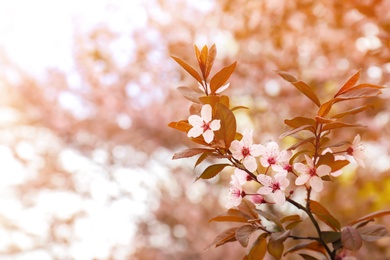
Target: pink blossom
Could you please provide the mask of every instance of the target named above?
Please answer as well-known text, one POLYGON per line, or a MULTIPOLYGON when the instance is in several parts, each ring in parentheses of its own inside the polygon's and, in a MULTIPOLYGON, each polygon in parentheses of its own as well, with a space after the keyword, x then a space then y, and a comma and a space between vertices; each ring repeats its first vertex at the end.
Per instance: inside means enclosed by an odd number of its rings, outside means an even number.
POLYGON ((312 159, 309 157, 305 155, 306 163, 306 165, 302 163, 296 163, 295 162, 294 167, 301 175, 295 180, 295 184, 298 185, 302 185, 308 182, 310 186, 314 191, 318 192, 322 191, 323 187, 323 183, 321 177, 322 177, 329 174, 331 170, 330 166, 324 165, 320 165, 320 166, 316 168, 312 159))
POLYGON ((258 181, 263 185, 257 192, 258 193, 262 195, 268 195, 273 199, 275 203, 279 205, 283 205, 284 204, 286 200, 284 191, 287 186, 288 186, 290 182, 289 181, 284 174, 276 174, 273 178, 269 176, 263 175, 265 174, 261 174, 257 176, 258 181))
POLYGON ((347 149, 347 154, 353 156, 356 161, 361 167, 365 168, 365 166, 364 159, 366 158, 364 146, 362 145, 360 135, 356 135, 353 141, 351 146, 347 149))
POLYGON ((251 181, 252 179, 252 177, 246 172, 240 169, 236 168, 234 171, 234 174, 237 178, 238 179, 240 184, 242 185, 246 183, 247 181, 251 181))
POLYGON ((243 137, 241 141, 235 140, 231 143, 230 150, 232 153, 233 158, 237 160, 242 161, 243 165, 250 171, 252 172, 256 170, 257 168, 257 163, 255 157, 259 156, 261 152, 261 145, 255 144, 253 144, 252 135, 252 131, 247 131, 247 130, 243 132, 243 137))
POLYGON ((231 178, 232 179, 230 183, 228 199, 228 200, 225 207, 230 208, 237 206, 241 204, 242 198, 245 193, 243 192, 242 187, 236 175, 232 175, 231 178))
POLYGON ((289 161, 291 157, 291 152, 285 150, 279 151, 279 147, 277 143, 275 142, 269 142, 266 147, 262 146, 261 147, 261 156, 260 161, 262 165, 262 166, 267 167, 271 166, 272 169, 277 172, 287 173, 290 168, 289 161))
POLYGON ((195 115, 191 115, 188 119, 189 123, 193 126, 189 131, 187 135, 189 137, 197 137, 201 135, 203 135, 203 137, 206 143, 210 143, 213 141, 214 137, 214 131, 215 131, 219 130, 221 126, 220 124, 220 120, 212 120, 212 110, 211 105, 207 104, 202 107, 201 112, 201 116, 195 115))

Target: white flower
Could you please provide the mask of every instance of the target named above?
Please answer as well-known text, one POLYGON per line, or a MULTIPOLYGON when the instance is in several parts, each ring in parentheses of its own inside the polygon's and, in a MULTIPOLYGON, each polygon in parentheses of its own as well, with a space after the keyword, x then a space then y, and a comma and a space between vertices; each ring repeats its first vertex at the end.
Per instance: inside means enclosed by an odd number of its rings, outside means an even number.
POLYGON ((262 146, 261 147, 261 156, 260 161, 262 165, 262 166, 267 167, 271 166, 271 167, 274 171, 283 173, 287 173, 290 165, 289 164, 289 160, 291 157, 291 152, 285 150, 279 151, 279 147, 277 143, 275 142, 269 142, 266 147, 262 146))
POLYGON ((201 112, 201 116, 195 115, 191 115, 188 119, 189 123, 193 126, 189 131, 187 135, 189 137, 197 137, 201 135, 203 135, 203 137, 206 143, 210 143, 213 141, 214 137, 214 131, 215 131, 219 130, 221 126, 220 124, 220 120, 212 120, 212 110, 211 105, 207 104, 202 106, 201 112))
POLYGON ((309 157, 305 155, 306 161, 306 165, 302 163, 295 163, 294 165, 294 169, 296 169, 301 175, 295 180, 295 184, 298 185, 302 185, 308 182, 310 186, 314 191, 318 192, 322 191, 323 187, 323 183, 321 177, 322 177, 329 174, 331 170, 330 166, 324 165, 320 165, 320 166, 316 168, 312 159, 309 157))
POLYGON ((247 172, 244 171, 240 169, 236 168, 234 171, 234 175, 236 176, 239 181, 240 184, 242 185, 246 183, 247 181, 252 180, 252 179, 247 172))
POLYGON ((263 175, 265 174, 261 174, 257 176, 258 181, 263 185, 257 192, 259 194, 264 195, 268 195, 273 199, 275 203, 279 205, 283 205, 284 204, 286 200, 284 191, 287 186, 288 186, 290 182, 289 181, 284 174, 276 174, 273 178, 269 176, 263 175))
POLYGON ((242 200, 243 194, 242 187, 236 175, 232 175, 231 178, 232 179, 230 183, 228 199, 228 200, 225 207, 230 208, 240 205, 242 200))
MULTIPOLYGON (((204 81, 202 81, 203 83, 203 85, 198 82, 198 86, 202 91, 206 93, 205 91, 205 87, 203 86, 206 86, 207 92, 207 94, 210 94, 211 92, 210 85, 204 81)), ((230 86, 230 83, 226 83, 226 84, 217 89, 218 90, 214 93, 220 93, 225 90, 230 86)))
POLYGON ((360 135, 356 135, 351 146, 347 150, 347 154, 353 156, 356 161, 361 167, 365 168, 365 166, 364 159, 366 158, 364 146, 362 145, 360 135))
POLYGON ((235 140, 231 143, 230 150, 234 159, 242 161, 243 165, 250 171, 252 172, 256 170, 257 168, 257 163, 255 157, 258 157, 261 153, 261 145, 255 144, 253 144, 252 135, 252 131, 249 131, 245 130, 243 134, 243 137, 241 141, 235 140))

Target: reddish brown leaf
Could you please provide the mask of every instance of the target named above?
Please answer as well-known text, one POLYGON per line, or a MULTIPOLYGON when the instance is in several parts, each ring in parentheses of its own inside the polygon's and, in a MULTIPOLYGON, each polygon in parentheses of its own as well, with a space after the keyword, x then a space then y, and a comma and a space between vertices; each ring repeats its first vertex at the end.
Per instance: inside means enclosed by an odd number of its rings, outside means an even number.
POLYGON ((342 87, 337 93, 335 96, 336 97, 343 93, 347 92, 350 89, 356 84, 359 79, 360 75, 360 71, 359 71, 353 75, 342 87))
POLYGON ((284 249, 284 242, 288 237, 290 233, 290 231, 289 230, 282 233, 272 233, 269 240, 267 247, 269 253, 276 259, 281 259, 284 249))
POLYGON ((302 254, 298 254, 305 260, 318 260, 318 259, 310 255, 301 253, 302 254))
POLYGON ((199 148, 191 148, 174 154, 173 158, 171 159, 178 159, 191 157, 204 152, 213 152, 214 150, 215 149, 199 148))
POLYGON ((248 260, 260 260, 264 259, 264 257, 267 251, 267 238, 266 240, 267 234, 261 234, 253 244, 251 249, 247 257, 248 260))
POLYGON ((213 65, 216 55, 217 52, 215 44, 213 44, 209 50, 208 55, 207 63, 206 66, 206 70, 205 77, 206 79, 209 75, 213 65))
POLYGON ((200 103, 199 96, 200 98, 201 94, 195 91, 191 88, 183 86, 181 86, 176 89, 185 97, 185 98, 191 101, 196 103, 200 103))
POLYGON ((317 116, 315 117, 317 124, 326 124, 335 122, 335 119, 330 119, 319 116, 317 116))
POLYGON ((367 88, 354 88, 340 95, 336 98, 334 99, 335 101, 335 103, 347 100, 360 99, 365 98, 374 97, 382 93, 379 89, 375 89, 366 87, 367 88))
POLYGON ((235 234, 238 227, 234 227, 226 230, 221 233, 216 237, 214 239, 205 249, 206 250, 215 245, 215 247, 217 247, 229 242, 233 242, 236 241, 235 234))
POLYGON ((359 124, 352 124, 341 122, 334 122, 332 123, 327 124, 321 129, 324 131, 326 131, 336 129, 348 127, 365 127, 359 124))
POLYGON ((282 223, 292 221, 300 220, 302 218, 298 215, 294 214, 295 215, 290 215, 282 218, 280 221, 282 223))
POLYGON ((251 220, 251 217, 246 214, 245 214, 239 210, 235 209, 229 209, 225 214, 221 215, 220 215, 209 220, 209 222, 215 221, 218 222, 240 222, 247 223, 250 218, 251 220))
POLYGON ((254 232, 259 229, 258 228, 252 225, 243 225, 236 230, 236 234, 235 235, 236 239, 243 247, 247 247, 249 240, 249 239, 253 232, 254 232))
POLYGON ((317 115, 321 117, 325 117, 330 111, 332 107, 332 106, 334 103, 334 99, 332 99, 326 102, 321 105, 317 114, 317 115))
POLYGON ((361 237, 358 231, 354 228, 350 226, 348 226, 344 228, 341 233, 341 240, 344 248, 348 250, 354 251, 358 251, 361 247, 363 242, 361 237))
POLYGON ((235 139, 236 131, 236 119, 232 111, 224 105, 220 103, 216 103, 216 113, 215 118, 220 120, 221 126, 220 130, 216 131, 215 135, 217 139, 224 140, 226 150, 230 147, 231 142, 235 139))
POLYGON ((269 221, 270 221, 276 224, 276 226, 280 229, 278 230, 283 230, 283 226, 279 219, 279 217, 269 212, 260 210, 261 209, 256 209, 256 212, 263 217, 269 221))
POLYGON ((306 144, 306 143, 310 143, 314 145, 313 142, 315 139, 315 137, 312 137, 302 140, 294 145, 293 145, 286 149, 289 150, 294 150, 300 146, 306 144))
POLYGON ((365 110, 366 110, 366 109, 371 107, 372 109, 372 106, 368 105, 363 105, 365 106, 360 106, 353 109, 348 110, 346 111, 332 116, 331 118, 341 118, 348 115, 356 114, 365 110))
POLYGON ((307 241, 309 242, 304 242, 296 245, 288 249, 284 254, 284 256, 290 253, 295 252, 301 250, 310 250, 321 253, 325 255, 326 255, 326 252, 322 245, 317 241, 307 241))
POLYGON ((317 217, 334 230, 337 231, 339 231, 341 227, 341 226, 338 220, 331 215, 325 207, 324 207, 319 203, 315 201, 311 200, 310 201, 310 208, 311 212, 317 216, 317 217))
POLYGON ((341 234, 340 232, 328 231, 323 231, 322 233, 321 231, 321 236, 324 242, 327 243, 332 243, 340 239, 341 238, 341 234))
POLYGON ((209 179, 214 177, 226 167, 228 166, 232 166, 229 164, 215 164, 206 168, 200 176, 196 178, 196 181, 200 179, 209 179))
POLYGON ((375 225, 365 226, 357 229, 363 240, 368 242, 372 242, 382 238, 385 237, 389 236, 388 230, 387 230, 386 226, 378 224, 373 224, 375 225))
POLYGON ((380 211, 374 212, 356 220, 352 221, 349 225, 352 225, 369 220, 376 218, 382 217, 388 215, 390 215, 390 210, 382 210, 384 211, 380 211))
POLYGON ((283 71, 275 70, 275 72, 285 80, 291 83, 299 81, 295 78, 295 77, 288 73, 283 71))
POLYGON ((230 77, 231 75, 234 71, 236 66, 236 62, 234 62, 234 63, 226 67, 225 67, 214 75, 211 80, 210 83, 211 94, 215 94, 218 89, 225 84, 230 77))
POLYGON ((312 118, 302 117, 303 116, 299 116, 291 119, 288 119, 284 120, 284 122, 285 124, 294 128, 296 128, 300 127, 304 125, 310 125, 314 127, 316 123, 312 118))
POLYGON ((200 155, 196 162, 194 166, 195 169, 200 163, 201 163, 209 156, 209 152, 206 152, 202 153, 201 157, 200 155))
POLYGON ((202 80, 200 76, 197 71, 185 62, 179 58, 174 56, 170 56, 183 68, 193 77, 200 83, 202 84, 202 80))
POLYGON ((299 82, 292 83, 296 88, 304 94, 311 100, 319 107, 321 106, 320 100, 318 98, 314 91, 305 83, 301 81, 297 81, 299 82))
POLYGON ((314 132, 314 127, 311 125, 304 125, 299 127, 283 133, 279 138, 281 139, 287 136, 289 136, 304 130, 308 130, 309 131, 314 132))

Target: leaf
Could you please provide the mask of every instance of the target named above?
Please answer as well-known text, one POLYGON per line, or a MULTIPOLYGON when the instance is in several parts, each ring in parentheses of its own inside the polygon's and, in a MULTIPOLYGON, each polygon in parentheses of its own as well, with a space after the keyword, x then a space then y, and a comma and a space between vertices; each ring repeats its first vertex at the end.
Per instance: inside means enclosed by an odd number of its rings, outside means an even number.
POLYGON ((327 243, 332 243, 340 239, 341 238, 341 234, 340 232, 328 231, 322 231, 321 234, 321 236, 324 242, 327 243))
POLYGON ((266 240, 267 234, 261 234, 253 244, 248 255, 248 260, 260 260, 264 259, 264 257, 267 251, 267 238, 266 240))
POLYGON ((277 216, 269 212, 263 211, 259 209, 256 209, 256 212, 263 217, 269 221, 270 221, 276 224, 279 229, 280 230, 284 230, 282 224, 277 216))
POLYGON ((326 124, 335 122, 335 119, 330 119, 319 116, 317 116, 315 117, 317 124, 326 124))
POLYGON ((206 66, 205 78, 207 78, 209 75, 213 65, 217 52, 215 44, 213 44, 209 50, 208 55, 206 66))
POLYGON ((361 87, 357 88, 354 88, 347 92, 342 94, 333 100, 335 100, 335 103, 347 100, 359 99, 366 98, 374 97, 382 93, 379 89, 375 89, 367 87, 361 87))
POLYGON ((307 143, 310 143, 314 145, 313 141, 315 140, 315 137, 309 137, 311 138, 307 138, 302 140, 294 145, 293 145, 286 149, 289 150, 294 150, 300 146, 307 143))
POLYGON ((225 214, 221 215, 220 215, 209 220, 209 222, 215 221, 218 222, 240 222, 247 223, 250 218, 251 220, 251 217, 243 213, 239 210, 235 209, 229 209, 225 214))
POLYGON ((359 79, 360 75, 360 70, 352 76, 342 87, 337 93, 335 96, 336 97, 343 93, 347 92, 350 89, 356 84, 359 79))
POLYGON ((229 164, 214 164, 216 165, 212 165, 206 168, 202 174, 198 177, 197 177, 195 181, 199 180, 200 179, 209 179, 214 177, 226 167, 228 166, 232 166, 229 164))
POLYGON ((309 205, 311 212, 317 216, 317 217, 334 230, 337 231, 339 231, 341 227, 341 226, 338 220, 331 215, 326 208, 316 201, 310 200, 310 204, 309 205))
POLYGON ((384 210, 380 211, 374 212, 356 220, 352 221, 349 225, 351 226, 357 223, 363 222, 369 220, 376 218, 382 217, 388 215, 390 215, 390 210, 384 210))
POLYGON ((284 120, 284 122, 285 124, 294 128, 296 128, 300 127, 304 125, 309 125, 313 126, 314 129, 316 122, 311 118, 299 116, 291 119, 288 119, 284 120))
POLYGON ((185 62, 179 58, 174 56, 170 56, 183 68, 193 77, 201 84, 202 84, 202 80, 200 76, 197 71, 185 62))
POLYGON ((306 254, 302 254, 304 253, 300 254, 299 255, 305 260, 318 260, 318 259, 310 255, 306 254))
POLYGON ((295 215, 290 215, 285 217, 280 220, 281 224, 282 223, 290 221, 294 221, 299 220, 301 219, 300 215, 294 214, 295 215))
POLYGON ((238 207, 238 208, 242 213, 246 214, 249 218, 250 219, 258 219, 258 216, 255 204, 250 201, 246 199, 243 199, 241 203, 238 207))
POLYGON ((179 131, 188 132, 192 127, 188 122, 187 120, 181 120, 183 121, 176 122, 172 122, 168 124, 169 127, 179 130, 179 131))
POLYGON ((348 226, 344 228, 341 233, 341 240, 344 248, 351 251, 357 251, 361 248, 362 244, 362 239, 358 231, 354 228, 350 226, 348 226))
POLYGON ((298 220, 296 221, 290 222, 289 224, 285 226, 286 231, 287 230, 291 230, 295 228, 296 226, 302 222, 302 220, 298 220))
POLYGON ((360 106, 353 109, 348 110, 346 111, 332 116, 331 118, 341 118, 348 115, 356 114, 365 110, 368 108, 372 108, 372 106, 368 105, 363 105, 365 106, 360 106))
POLYGON ((173 158, 171 159, 178 159, 191 157, 204 152, 213 152, 214 150, 215 149, 199 148, 191 148, 174 154, 173 158))
POLYGON ((284 242, 288 237, 290 233, 290 231, 287 231, 283 233, 272 233, 269 240, 267 247, 269 253, 276 259, 281 259, 284 249, 284 242))
POLYGON ((375 241, 384 237, 389 236, 388 230, 387 230, 386 226, 378 224, 372 224, 374 225, 366 226, 362 227, 357 229, 361 237, 364 241, 371 242, 375 241))
POLYGON ((319 108, 321 104, 317 96, 311 88, 305 83, 301 81, 297 81, 297 79, 291 75, 285 72, 280 71, 276 71, 282 78, 289 82, 293 85, 300 91, 316 104, 319 108))
POLYGON ((200 103, 199 96, 200 98, 200 94, 198 93, 192 89, 188 87, 184 86, 181 86, 176 89, 185 97, 185 98, 195 103, 200 103))
POLYGON ((310 250, 321 253, 325 255, 326 255, 326 252, 322 245, 317 241, 310 241, 306 242, 303 242, 292 247, 287 250, 284 254, 284 256, 290 253, 305 249, 306 250, 310 250))
POLYGON ((325 125, 322 129, 324 131, 326 131, 340 128, 349 127, 365 127, 359 124, 352 124, 341 122, 333 122, 335 123, 330 123, 325 125))
POLYGON ((236 106, 232 108, 231 111, 234 111, 240 109, 250 109, 248 107, 242 106, 236 106))
POLYGON ((234 228, 230 228, 224 231, 214 238, 214 240, 204 249, 206 250, 215 245, 215 247, 218 247, 226 243, 236 241, 235 234, 238 227, 232 227, 234 228))
POLYGON ((325 117, 330 111, 334 103, 334 99, 332 99, 326 102, 321 105, 317 114, 317 115, 321 117, 325 117))
POLYGON ((236 230, 236 234, 235 235, 236 239, 243 247, 247 247, 249 240, 249 239, 253 232, 254 232, 259 229, 258 228, 252 225, 243 225, 236 230))
POLYGON ((202 153, 202 155, 200 155, 196 162, 194 166, 194 169, 201 163, 209 156, 209 152, 206 152, 202 153))
POLYGON ((283 133, 283 134, 279 136, 280 139, 285 138, 283 137, 289 136, 304 130, 310 130, 308 131, 314 132, 314 127, 310 125, 304 125, 299 127, 283 133))
POLYGON ((216 131, 215 135, 217 139, 223 139, 225 143, 225 147, 227 150, 230 146, 231 142, 235 139, 236 131, 236 119, 232 111, 224 105, 220 103, 216 103, 216 113, 215 118, 220 120, 221 126, 220 130, 216 131))
POLYGON ((210 84, 211 94, 215 94, 218 89, 225 84, 230 77, 233 72, 234 72, 236 65, 237 62, 234 62, 234 63, 222 69, 213 76, 210 82, 210 84))

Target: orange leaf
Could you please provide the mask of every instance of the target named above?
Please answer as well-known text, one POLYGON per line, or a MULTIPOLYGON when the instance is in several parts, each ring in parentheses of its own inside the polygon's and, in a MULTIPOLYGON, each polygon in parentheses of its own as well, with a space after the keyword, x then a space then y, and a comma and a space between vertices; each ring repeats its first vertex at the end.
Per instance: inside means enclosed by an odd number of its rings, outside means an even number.
POLYGON ((251 217, 246 214, 245 214, 239 210, 235 209, 229 209, 225 214, 217 216, 209 220, 209 222, 215 221, 218 222, 240 222, 247 223, 249 219, 253 219, 251 217))
POLYGON ((347 100, 359 99, 366 98, 374 97, 382 93, 381 90, 375 88, 363 87, 361 88, 354 88, 340 95, 336 98, 334 99, 335 101, 335 103, 347 100))
POLYGON ((192 127, 188 122, 187 120, 181 120, 183 121, 176 122, 172 122, 168 124, 168 126, 173 128, 179 130, 179 131, 188 132, 192 127))
POLYGON ((233 242, 236 241, 235 234, 236 231, 238 227, 234 227, 226 230, 221 233, 216 237, 214 239, 205 249, 206 250, 210 248, 211 246, 215 245, 215 247, 217 247, 229 242, 233 242))
POLYGON ((314 128, 316 121, 311 118, 304 117, 300 116, 289 119, 284 120, 284 121, 285 124, 294 128, 301 127, 299 126, 306 125, 312 125, 314 128))
POLYGON ((343 93, 347 92, 350 89, 356 84, 359 79, 360 75, 360 71, 359 71, 353 75, 342 87, 337 93, 335 96, 336 97, 343 93))
POLYGON ((340 128, 349 127, 365 127, 359 124, 352 124, 341 122, 334 122, 332 123, 327 124, 321 129, 324 131, 336 129, 340 128))
POLYGON ((253 232, 254 232, 259 229, 258 228, 252 225, 243 225, 236 230, 236 232, 235 236, 237 240, 243 247, 247 247, 249 240, 249 239, 253 232))
POLYGON ((221 103, 217 103, 216 106, 216 112, 215 118, 220 120, 221 126, 220 130, 216 131, 215 135, 217 139, 222 140, 223 140, 225 144, 225 148, 229 148, 231 143, 234 139, 236 134, 236 119, 232 111, 224 105, 221 103))
POLYGON ((251 249, 248 255, 247 259, 250 260, 263 260, 267 250, 267 241, 266 239, 267 235, 265 234, 261 234, 253 244, 251 249))
POLYGON ((171 159, 178 159, 191 157, 204 152, 213 152, 214 150, 215 149, 199 148, 191 148, 174 154, 173 158, 171 159))
POLYGON ((311 125, 303 125, 299 127, 286 132, 279 136, 280 139, 284 138, 284 137, 292 135, 301 131, 306 130, 310 131, 314 133, 314 127, 311 125))
POLYGON ((322 104, 320 107, 317 115, 321 117, 325 117, 330 111, 334 102, 334 100, 332 99, 322 104))
POLYGON ((363 217, 359 219, 353 221, 348 225, 352 225, 369 220, 376 218, 382 217, 383 216, 390 215, 390 210, 382 210, 384 211, 380 211, 374 212, 363 217))
POLYGON ((201 84, 202 84, 202 80, 200 76, 197 71, 185 62, 179 58, 174 56, 170 56, 182 67, 193 77, 201 84))
POLYGON ((365 110, 366 110, 366 109, 371 107, 372 109, 372 106, 368 105, 363 105, 365 106, 360 106, 346 111, 332 116, 331 118, 341 118, 348 115, 356 114, 365 110))
POLYGON ((226 167, 228 166, 232 166, 229 164, 215 164, 206 168, 203 172, 199 177, 197 177, 195 181, 199 180, 200 179, 210 179, 214 177, 226 167))
POLYGON ((305 249, 307 250, 311 250, 317 252, 319 252, 325 255, 326 255, 326 252, 322 245, 317 241, 308 241, 310 242, 306 242, 298 244, 288 249, 284 254, 284 256, 289 253, 290 253, 305 249))
POLYGON ((211 94, 215 94, 218 89, 225 84, 230 77, 233 72, 234 72, 236 65, 237 62, 234 62, 234 63, 226 67, 225 67, 215 74, 211 80, 210 83, 211 94))
POLYGON ((284 242, 288 237, 290 233, 290 231, 289 230, 282 233, 272 233, 269 240, 267 247, 269 253, 276 259, 281 259, 284 249, 284 242))
POLYGON ((205 79, 206 77, 206 80, 209 75, 211 70, 217 53, 215 44, 213 44, 209 50, 207 62, 206 67, 205 79))
POLYGON ((310 201, 310 208, 311 212, 317 216, 317 217, 334 230, 336 231, 340 230, 341 226, 338 220, 331 215, 325 207, 324 207, 319 203, 315 201, 311 200, 310 201))

